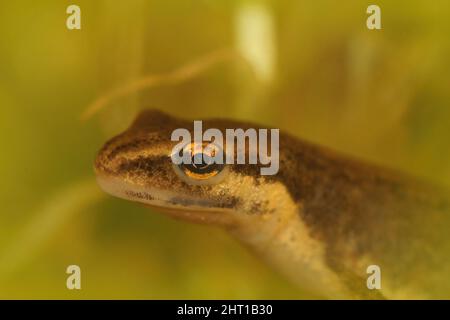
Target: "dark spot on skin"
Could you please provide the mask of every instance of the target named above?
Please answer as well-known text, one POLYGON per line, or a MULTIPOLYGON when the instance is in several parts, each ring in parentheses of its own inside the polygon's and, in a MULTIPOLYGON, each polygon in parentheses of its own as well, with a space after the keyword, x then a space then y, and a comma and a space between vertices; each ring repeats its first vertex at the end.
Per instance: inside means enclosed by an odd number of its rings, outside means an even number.
POLYGON ((199 206, 207 208, 207 207, 211 207, 215 204, 210 200, 206 199, 190 199, 179 197, 174 197, 170 199, 167 202, 174 205, 181 205, 186 207, 193 206, 191 205, 199 206))
POLYGON ((219 205, 222 208, 227 208, 234 209, 238 207, 240 202, 240 199, 236 197, 232 196, 227 196, 227 197, 219 199, 220 202, 219 205))
POLYGON ((127 196, 138 199, 150 200, 154 200, 154 198, 149 194, 145 192, 136 192, 131 190, 127 190, 125 193, 127 196))
POLYGON ((257 177, 255 180, 255 186, 258 187, 264 182, 264 178, 262 177, 257 177))
POLYGON ((251 205, 249 214, 267 214, 268 212, 267 205, 268 207, 269 202, 268 200, 264 200, 264 201, 253 202, 251 205))

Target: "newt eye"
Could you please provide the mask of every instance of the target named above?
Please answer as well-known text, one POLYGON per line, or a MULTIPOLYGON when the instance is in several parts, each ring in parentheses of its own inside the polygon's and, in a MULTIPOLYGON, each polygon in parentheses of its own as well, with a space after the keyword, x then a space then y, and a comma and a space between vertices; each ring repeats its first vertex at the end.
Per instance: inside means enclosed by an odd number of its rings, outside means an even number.
POLYGON ((183 148, 182 152, 190 152, 190 159, 189 163, 182 163, 178 165, 176 170, 187 183, 200 184, 216 183, 218 179, 211 179, 222 175, 221 174, 225 168, 224 159, 225 159, 223 151, 221 147, 213 143, 205 143, 200 147, 196 148, 194 143, 190 143, 183 148), (221 159, 221 161, 217 160, 221 159))

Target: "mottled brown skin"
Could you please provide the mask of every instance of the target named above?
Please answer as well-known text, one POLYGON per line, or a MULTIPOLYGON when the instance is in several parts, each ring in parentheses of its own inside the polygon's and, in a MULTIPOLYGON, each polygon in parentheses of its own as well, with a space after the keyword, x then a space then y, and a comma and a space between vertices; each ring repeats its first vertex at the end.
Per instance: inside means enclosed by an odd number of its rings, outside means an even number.
MULTIPOLYGON (((450 215, 450 204, 445 190, 399 173, 361 162, 290 136, 280 130, 280 170, 276 176, 260 176, 258 165, 229 165, 231 172, 237 177, 251 177, 256 191, 260 186, 283 185, 297 209, 297 215, 308 230, 308 236, 323 245, 325 251, 323 263, 336 274, 349 294, 344 297, 353 298, 450 298, 450 215), (380 265, 382 272, 382 286, 388 290, 368 290, 366 286, 367 275, 365 268, 370 264, 380 265)), ((110 140, 100 151, 95 164, 97 174, 112 176, 146 185, 156 186, 162 190, 178 190, 180 195, 172 197, 167 203, 200 206, 207 209, 227 209, 237 212, 263 216, 270 211, 270 204, 281 199, 245 199, 226 185, 218 191, 214 186, 191 185, 180 180, 173 174, 171 159, 167 156, 145 155, 145 150, 165 143, 167 150, 176 143, 170 141, 170 133, 177 128, 191 128, 193 122, 177 119, 156 111, 144 111, 126 132, 110 140), (140 155, 132 159, 122 156, 130 151, 140 155), (193 195, 194 199, 184 199, 183 194, 193 195)), ((204 121, 204 131, 209 127, 221 129, 230 128, 258 128, 257 125, 221 119, 204 121)), ((234 219, 210 220, 202 215, 202 219, 192 218, 196 222, 215 223, 231 228, 237 227, 234 219)), ((274 211, 283 212, 283 207, 274 211)))
MULTIPOLYGON (((410 286, 418 289, 418 296, 450 297, 450 239, 448 233, 450 225, 450 206, 448 192, 440 188, 396 172, 357 161, 289 137, 283 140, 280 149, 285 151, 277 178, 285 184, 295 200, 303 204, 302 218, 312 231, 312 236, 327 244, 327 263, 343 277, 347 279, 349 287, 359 283, 361 292, 366 290, 364 281, 353 281, 356 276, 351 262, 362 256, 369 256, 373 264, 380 265, 384 277, 389 279, 393 286, 410 286), (293 176, 292 171, 302 174, 293 176), (289 147, 282 148, 285 142, 289 147)), ((359 273, 362 278, 367 276, 363 273, 359 273)))

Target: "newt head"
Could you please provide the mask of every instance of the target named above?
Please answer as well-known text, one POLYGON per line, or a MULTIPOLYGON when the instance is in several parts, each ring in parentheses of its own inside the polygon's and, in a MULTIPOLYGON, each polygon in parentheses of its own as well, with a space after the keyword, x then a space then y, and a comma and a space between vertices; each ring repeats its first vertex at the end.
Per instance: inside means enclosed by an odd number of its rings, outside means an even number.
MULTIPOLYGON (((274 210, 278 203, 269 201, 277 196, 268 188, 264 188, 271 179, 260 175, 260 166, 253 164, 241 164, 213 163, 207 160, 219 149, 200 150, 203 161, 198 164, 174 164, 172 158, 174 147, 180 142, 171 140, 172 131, 181 128, 186 128, 192 132, 192 121, 179 119, 155 110, 146 110, 141 113, 127 130, 109 140, 101 149, 96 158, 94 167, 99 185, 105 191, 117 197, 145 204, 172 216, 197 222, 230 226, 251 216, 260 217, 274 210)), ((235 120, 220 120, 203 121, 204 128, 217 128, 225 132, 225 128, 245 128, 249 125, 235 120)), ((199 155, 192 143, 182 149, 191 148, 193 159, 199 155)), ((246 143, 246 157, 249 151, 249 143, 246 143)), ((216 147, 225 149, 226 145, 216 147)), ((226 151, 222 150, 224 159, 226 151)))

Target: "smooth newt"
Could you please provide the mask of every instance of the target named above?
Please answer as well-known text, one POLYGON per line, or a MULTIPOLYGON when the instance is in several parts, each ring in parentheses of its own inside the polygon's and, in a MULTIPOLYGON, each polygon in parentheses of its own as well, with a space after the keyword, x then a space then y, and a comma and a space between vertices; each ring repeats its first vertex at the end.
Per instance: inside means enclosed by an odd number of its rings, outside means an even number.
MULTIPOLYGON (((329 298, 359 299, 450 298, 450 204, 447 191, 406 175, 365 163, 301 140, 281 131, 280 138, 280 170, 275 176, 261 176, 258 165, 241 164, 225 165, 226 177, 217 183, 203 184, 190 183, 202 176, 201 168, 191 176, 185 169, 186 178, 182 179, 175 169, 170 157, 174 143, 170 138, 174 128, 192 128, 192 122, 173 117, 155 110, 147 110, 140 114, 129 129, 108 141, 99 152, 95 162, 95 170, 99 184, 107 192, 118 197, 146 204, 173 217, 195 222, 222 226, 269 263, 304 288, 329 298), (373 264, 380 266, 382 273, 382 290, 368 290, 366 268, 373 264)), ((257 128, 260 126, 231 120, 215 119, 202 122, 205 128, 257 128)))

